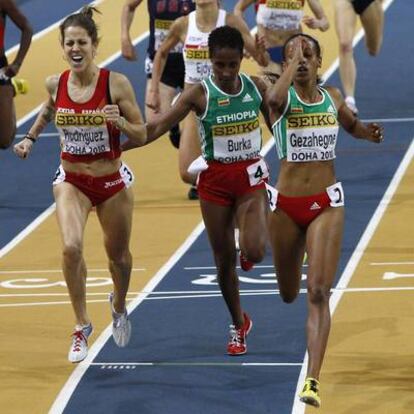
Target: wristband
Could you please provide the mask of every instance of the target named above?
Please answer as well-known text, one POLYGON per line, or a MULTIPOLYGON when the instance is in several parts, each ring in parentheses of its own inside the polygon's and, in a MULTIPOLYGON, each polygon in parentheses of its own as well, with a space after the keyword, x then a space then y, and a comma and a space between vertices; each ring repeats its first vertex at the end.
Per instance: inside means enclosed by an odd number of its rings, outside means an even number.
POLYGON ((26 139, 30 140, 33 144, 36 143, 36 139, 34 138, 32 134, 28 133, 24 136, 24 139, 26 139))

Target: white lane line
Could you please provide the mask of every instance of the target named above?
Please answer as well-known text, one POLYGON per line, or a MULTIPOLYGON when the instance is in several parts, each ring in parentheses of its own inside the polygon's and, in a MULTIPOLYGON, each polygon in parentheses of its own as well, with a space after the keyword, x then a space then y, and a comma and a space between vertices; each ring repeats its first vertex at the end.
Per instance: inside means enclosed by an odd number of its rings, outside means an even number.
POLYGON ((381 266, 398 265, 414 265, 414 261, 403 261, 399 262, 371 262, 370 265, 373 266, 381 266))
POLYGON ((257 367, 278 367, 301 366, 303 363, 293 363, 271 362, 189 362, 183 361, 177 362, 157 361, 152 362, 123 362, 93 363, 89 365, 99 367, 102 369, 114 370, 133 369, 139 366, 151 366, 153 367, 164 366, 203 367, 248 367, 252 366, 257 367))
POLYGON ((370 122, 389 123, 397 123, 414 122, 414 117, 407 117, 405 118, 387 118, 369 119, 365 119, 361 121, 366 123, 370 122))
MULTIPOLYGON (((414 286, 409 286, 407 287, 388 287, 354 288, 347 288, 337 289, 335 288, 330 291, 334 294, 340 292, 341 296, 344 293, 362 293, 385 292, 397 292, 414 291, 414 286)), ((211 298, 222 297, 221 292, 217 291, 216 293, 211 293, 163 296, 156 296, 157 292, 152 293, 155 296, 147 296, 141 300, 143 301, 166 300, 211 298)), ((70 305, 71 301, 54 301, 52 302, 32 302, 12 303, 0 304, 0 308, 19 307, 63 305, 70 305)), ((280 294, 279 290, 265 290, 263 291, 259 291, 251 292, 241 291, 239 296, 249 296, 278 295, 280 294)), ((87 303, 106 303, 108 302, 107 298, 103 299, 86 300, 87 303)), ((300 294, 306 294, 308 290, 304 289, 300 289, 300 294)), ((6 299, 13 296, 0 295, 0 297, 5 297, 6 299)), ((127 301, 133 301, 136 299, 128 298, 127 296, 127 301)), ((129 304, 128 309, 133 305, 129 304)), ((108 295, 106 292, 104 295, 108 295)))
POLYGON ((408 273, 402 274, 404 273, 389 272, 385 272, 383 275, 383 279, 386 280, 392 280, 402 278, 414 278, 414 273, 408 273))
POLYGON ((7 244, 2 248, 0 250, 0 259, 4 256, 15 247, 24 239, 31 233, 53 213, 55 209, 55 203, 50 206, 34 220, 24 229, 18 234, 7 244))
MULTIPOLYGON (((47 269, 43 270, 4 270, 0 271, 0 274, 32 274, 53 273, 63 273, 62 269, 47 269)), ((109 273, 109 269, 88 269, 88 273, 91 272, 105 272, 109 273)), ((147 269, 143 268, 134 268, 130 270, 133 272, 138 271, 144 271, 147 269)))

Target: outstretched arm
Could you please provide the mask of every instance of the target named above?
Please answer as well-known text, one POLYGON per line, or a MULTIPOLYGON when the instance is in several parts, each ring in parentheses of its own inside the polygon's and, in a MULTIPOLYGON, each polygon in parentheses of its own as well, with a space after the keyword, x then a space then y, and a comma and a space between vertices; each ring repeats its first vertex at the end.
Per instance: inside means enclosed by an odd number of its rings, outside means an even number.
POLYGON ((21 31, 21 36, 20 40, 19 49, 15 58, 13 62, 5 68, 5 72, 6 76, 10 77, 14 77, 19 71, 21 66, 30 46, 33 32, 30 24, 27 19, 15 4, 13 0, 4 0, 2 3, 2 7, 3 11, 13 22, 21 31))
POLYGON ((136 8, 141 4, 142 0, 126 0, 123 6, 121 16, 121 48, 122 56, 128 60, 133 61, 137 59, 137 55, 130 36, 130 28, 133 21, 136 8))
MULTIPOLYGON (((206 100, 204 90, 201 84, 197 84, 183 91, 178 99, 170 109, 166 112, 157 116, 154 120, 147 124, 147 139, 144 145, 146 145, 156 140, 187 116, 190 111, 192 110, 199 114, 205 110, 206 104, 206 100)), ((124 151, 132 149, 136 147, 133 142, 129 140, 122 144, 122 150, 124 151)))
POLYGON ((14 145, 13 150, 19 158, 27 158, 31 151, 33 144, 37 141, 38 137, 47 125, 50 122, 54 119, 55 113, 55 103, 54 98, 57 88, 59 80, 59 75, 54 75, 46 78, 46 86, 49 96, 42 106, 34 123, 21 141, 14 145))
POLYGON ((255 0, 239 0, 236 4, 234 8, 234 15, 239 16, 237 17, 243 18, 243 14, 246 9, 252 4, 255 3, 255 0))
POLYGON ((384 138, 382 126, 376 123, 369 123, 365 124, 361 122, 347 106, 340 91, 336 88, 330 87, 326 87, 335 104, 338 111, 338 119, 342 127, 350 134, 354 137, 360 139, 364 139, 376 143, 381 143, 384 138))
POLYGON ((264 39, 257 35, 254 37, 252 36, 246 23, 241 17, 230 14, 227 14, 226 19, 226 24, 230 26, 239 30, 243 38, 245 48, 249 54, 249 55, 253 57, 260 66, 267 66, 269 63, 269 54, 265 47, 264 39))

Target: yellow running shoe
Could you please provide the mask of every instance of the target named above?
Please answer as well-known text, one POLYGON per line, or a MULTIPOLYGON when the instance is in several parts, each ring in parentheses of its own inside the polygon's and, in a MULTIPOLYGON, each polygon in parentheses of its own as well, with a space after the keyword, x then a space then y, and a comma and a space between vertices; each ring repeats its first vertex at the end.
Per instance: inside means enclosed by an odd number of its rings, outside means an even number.
POLYGON ((300 401, 304 402, 303 403, 311 405, 317 408, 319 408, 321 404, 321 400, 319 394, 319 385, 320 385, 319 381, 313 378, 309 377, 306 378, 304 386, 302 391, 299 395, 300 401))
POLYGON ((24 79, 20 78, 16 78, 14 76, 11 80, 13 87, 14 87, 15 95, 21 94, 25 94, 28 92, 29 86, 28 81, 24 79))

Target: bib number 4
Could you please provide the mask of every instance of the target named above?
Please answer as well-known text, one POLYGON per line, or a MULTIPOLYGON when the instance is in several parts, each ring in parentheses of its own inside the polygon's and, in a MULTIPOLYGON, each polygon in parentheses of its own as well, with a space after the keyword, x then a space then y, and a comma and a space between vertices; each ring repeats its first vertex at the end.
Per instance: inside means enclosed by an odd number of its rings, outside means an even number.
POLYGON ((247 174, 248 172, 250 186, 255 186, 262 182, 269 177, 269 171, 266 162, 262 159, 261 159, 247 167, 247 174))

